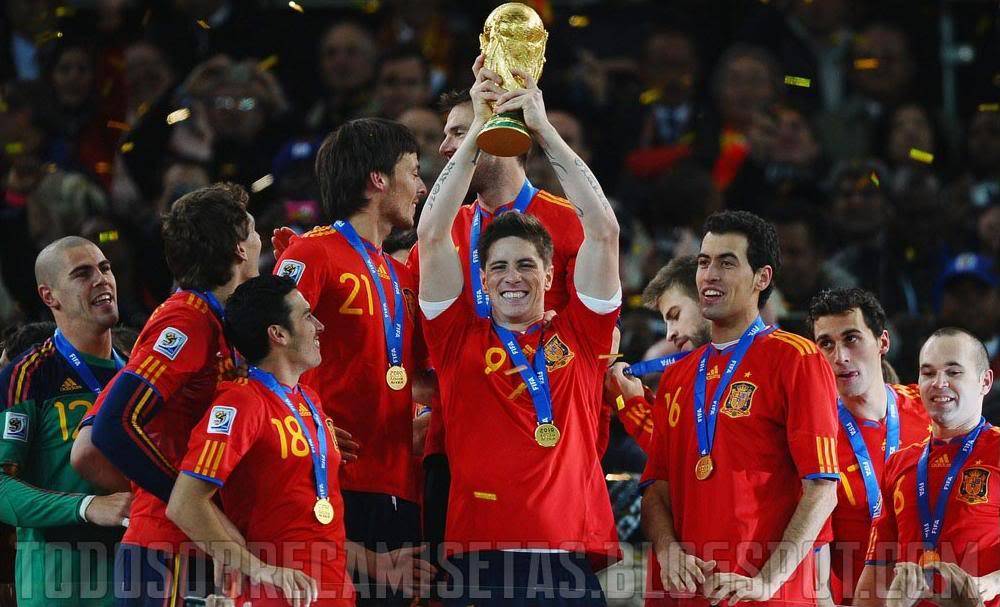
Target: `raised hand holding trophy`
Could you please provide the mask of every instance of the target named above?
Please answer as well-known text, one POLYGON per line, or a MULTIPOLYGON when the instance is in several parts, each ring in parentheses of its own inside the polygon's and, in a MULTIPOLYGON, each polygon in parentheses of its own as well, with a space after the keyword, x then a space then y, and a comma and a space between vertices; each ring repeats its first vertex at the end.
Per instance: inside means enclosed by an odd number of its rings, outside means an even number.
MULTIPOLYGON (((484 66, 497 74, 503 81, 502 87, 508 91, 515 90, 524 86, 512 73, 511 69, 519 69, 529 74, 537 81, 540 77, 545 59, 544 55, 548 34, 538 14, 529 6, 516 2, 509 2, 502 5, 493 10, 487 18, 480 38, 481 50, 485 60, 484 66)), ((522 155, 530 149, 532 141, 520 111, 496 114, 488 120, 478 135, 476 141, 479 148, 493 156, 510 157, 522 155)))

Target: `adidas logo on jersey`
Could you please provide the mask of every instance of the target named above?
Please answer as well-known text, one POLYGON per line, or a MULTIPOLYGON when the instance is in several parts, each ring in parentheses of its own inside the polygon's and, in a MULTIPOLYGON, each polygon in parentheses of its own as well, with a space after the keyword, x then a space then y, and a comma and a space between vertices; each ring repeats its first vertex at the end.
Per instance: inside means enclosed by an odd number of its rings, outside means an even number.
POLYGON ((298 409, 299 415, 304 418, 307 417, 311 417, 311 413, 308 408, 304 405, 303 404, 299 404, 298 409))
POLYGON ((719 371, 718 366, 714 366, 706 375, 706 381, 716 380, 720 378, 720 374, 719 371))
POLYGON ((950 467, 951 463, 951 459, 947 453, 943 453, 942 455, 931 462, 930 466, 937 468, 943 468, 950 467))
POLYGON ((72 392, 77 391, 82 389, 82 386, 75 381, 71 378, 67 377, 62 384, 60 388, 60 392, 72 392))
POLYGON ((384 266, 379 266, 377 269, 377 273, 380 279, 386 280, 390 280, 390 276, 384 266))

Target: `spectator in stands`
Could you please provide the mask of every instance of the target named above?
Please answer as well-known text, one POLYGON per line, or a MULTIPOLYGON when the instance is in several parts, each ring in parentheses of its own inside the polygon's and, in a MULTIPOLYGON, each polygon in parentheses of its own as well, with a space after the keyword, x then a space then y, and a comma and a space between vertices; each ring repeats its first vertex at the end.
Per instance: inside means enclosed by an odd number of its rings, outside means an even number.
POLYGON ((376 64, 376 49, 372 34, 365 28, 356 22, 341 22, 330 27, 321 38, 319 49, 319 61, 320 77, 324 90, 321 98, 306 115, 305 125, 314 134, 322 136, 331 131, 349 119, 373 115, 372 88, 376 64))
POLYGON ((430 82, 429 65, 417 46, 402 46, 391 50, 380 58, 374 92, 374 104, 380 116, 396 120, 406 109, 427 105, 430 99, 430 82))
POLYGON ((416 138, 420 148, 419 154, 420 172, 421 179, 428 184, 434 183, 443 167, 446 160, 438 150, 441 140, 444 124, 439 114, 425 107, 419 106, 408 108, 398 115, 397 120, 409 128, 416 138))

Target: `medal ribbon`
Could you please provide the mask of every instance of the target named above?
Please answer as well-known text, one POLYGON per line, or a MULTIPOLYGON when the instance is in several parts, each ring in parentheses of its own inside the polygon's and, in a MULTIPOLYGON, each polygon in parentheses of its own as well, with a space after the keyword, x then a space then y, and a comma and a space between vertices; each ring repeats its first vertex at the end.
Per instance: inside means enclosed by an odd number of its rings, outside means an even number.
POLYGON ((926 550, 935 550, 941 533, 948 500, 953 489, 956 476, 969 457, 982 430, 986 425, 985 419, 981 418, 977 426, 965 436, 961 449, 953 460, 937 498, 932 519, 929 493, 928 464, 931 446, 934 438, 929 439, 917 463, 916 481, 917 485, 917 501, 918 509, 921 520, 921 533, 926 550))
POLYGON ((541 339, 530 366, 515 336, 511 331, 494 323, 493 327, 497 335, 503 343, 510 357, 513 366, 520 367, 520 375, 528 389, 534 405, 538 424, 551 423, 553 419, 551 396, 544 353, 542 351, 541 339))
POLYGON ((318 440, 318 449, 303 420, 297 409, 288 396, 288 389, 281 385, 273 375, 256 367, 249 367, 249 377, 263 385, 280 399, 291 413, 299 425, 309 448, 312 459, 315 484, 318 499, 327 499, 329 494, 328 487, 328 474, 327 443, 323 420, 318 411, 304 391, 300 391, 301 396, 308 407, 315 423, 318 440))
POLYGON ((686 352, 680 352, 651 359, 632 364, 623 370, 623 374, 627 376, 640 377, 653 372, 661 372, 682 359, 692 352, 688 351, 686 352))
MULTIPOLYGON (((490 318, 490 305, 489 298, 482 283, 480 271, 481 267, 481 261, 479 257, 478 244, 482 228, 482 218, 483 212, 477 200, 475 204, 475 211, 470 232, 470 283, 473 293, 476 313, 481 318, 490 318)), ((494 215, 498 216, 507 212, 515 212, 524 213, 538 190, 531 185, 530 180, 526 179, 512 205, 499 208, 494 215)))
POLYGON ((394 293, 395 316, 390 314, 386 294, 377 270, 361 238, 349 222, 339 220, 334 222, 332 227, 342 235, 363 260, 378 294, 382 316, 386 346, 390 366, 401 366, 403 359, 403 324, 405 312, 401 287, 392 263, 382 254, 388 272, 394 293))
MULTIPOLYGON (((844 428, 860 469, 865 488, 870 517, 874 520, 881 513, 882 499, 879 483, 875 473, 871 458, 857 422, 851 413, 838 397, 838 415, 840 422, 844 428)), ((886 384, 887 407, 886 420, 886 443, 885 460, 899 449, 900 436, 899 419, 895 392, 886 384)))
MULTIPOLYGON (((104 387, 97 379, 76 348, 65 337, 60 330, 56 329, 53 336, 53 343, 59 353, 71 366, 90 391, 98 395, 104 387)), ((119 354, 112 347, 112 354, 116 371, 120 370, 125 366, 125 362, 119 354)))
POLYGON ((706 414, 705 405, 706 387, 707 383, 706 372, 707 365, 713 346, 707 346, 701 358, 696 376, 694 395, 694 402, 699 452, 702 456, 709 455, 712 451, 719 407, 719 403, 739 365, 752 344, 756 335, 767 327, 759 315, 754 322, 749 326, 740 338, 733 351, 725 371, 716 388, 710 408, 706 414))

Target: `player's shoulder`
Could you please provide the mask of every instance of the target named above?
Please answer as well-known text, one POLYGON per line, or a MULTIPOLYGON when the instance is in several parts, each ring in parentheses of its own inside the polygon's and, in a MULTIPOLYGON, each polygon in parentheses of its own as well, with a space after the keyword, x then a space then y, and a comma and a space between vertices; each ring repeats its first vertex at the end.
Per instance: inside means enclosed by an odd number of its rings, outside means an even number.
POLYGON ((887 461, 886 470, 887 476, 898 476, 911 468, 916 466, 917 462, 926 446, 931 439, 930 434, 922 440, 907 445, 889 457, 887 461))
POLYGON ((151 350, 157 352, 173 361, 189 341, 213 340, 221 334, 222 327, 218 319, 205 301, 195 293, 188 291, 178 291, 165 301, 154 313, 143 328, 132 351, 130 363, 139 362, 140 354, 151 350))
POLYGON ((565 198, 553 194, 544 190, 539 189, 536 193, 532 201, 534 204, 531 209, 532 213, 537 211, 541 213, 551 214, 557 216, 566 216, 571 215, 577 219, 577 213, 575 208, 571 202, 565 198))
POLYGON ((924 419, 928 419, 919 391, 916 385, 889 384, 889 388, 897 395, 897 407, 901 415, 907 415, 924 419))
POLYGON ((41 390, 55 393, 59 387, 51 385, 53 381, 65 374, 52 339, 49 338, 23 352, 0 372, 0 388, 2 392, 3 406, 7 407, 32 398, 41 390))
POLYGON ((818 348, 813 341, 800 335, 779 329, 775 329, 758 340, 769 356, 776 356, 795 359, 804 358, 819 354, 818 348))
POLYGON ((317 391, 310 386, 300 383, 299 388, 304 395, 315 405, 318 410, 322 410, 323 409, 320 397, 317 391))
POLYGON ((237 377, 220 382, 217 386, 213 402, 218 402, 236 397, 242 397, 246 399, 254 399, 260 396, 260 392, 257 389, 257 382, 252 381, 245 377, 237 377))

